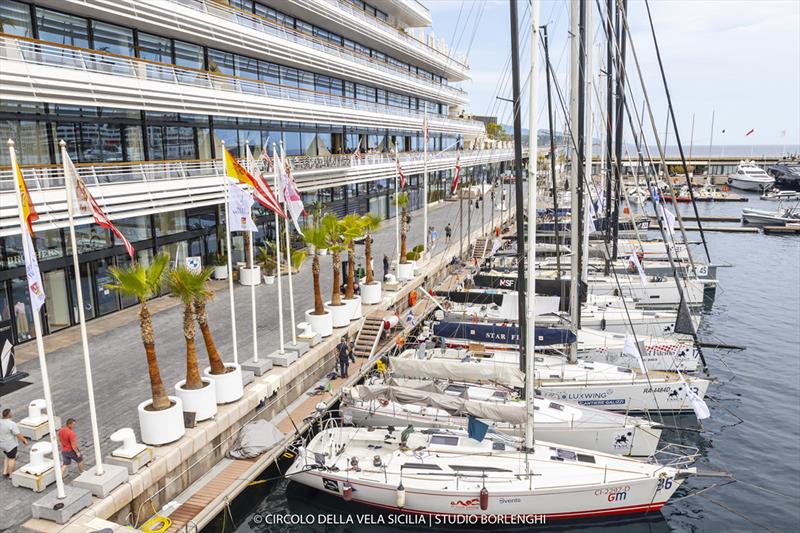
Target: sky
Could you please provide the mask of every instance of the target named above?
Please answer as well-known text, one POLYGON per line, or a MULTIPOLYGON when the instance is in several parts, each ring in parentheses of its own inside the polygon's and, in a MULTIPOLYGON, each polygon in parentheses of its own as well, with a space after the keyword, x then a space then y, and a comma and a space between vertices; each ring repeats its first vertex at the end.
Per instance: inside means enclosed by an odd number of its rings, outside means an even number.
MULTIPOLYGON (((711 121, 714 114, 713 145, 787 145, 787 151, 800 151, 800 0, 651 0, 650 5, 682 144, 708 145, 711 141, 711 121)), ((510 59, 509 4, 508 0, 422 0, 431 12, 434 32, 460 53, 467 54, 472 79, 460 85, 472 96, 467 109, 469 113, 497 115, 502 123, 511 124, 511 105, 494 97, 510 97, 511 83, 506 65, 510 59)), ((628 12, 633 44, 636 50, 659 134, 663 138, 666 129, 667 144, 674 144, 675 135, 672 126, 667 126, 667 107, 644 0, 630 0, 628 12)), ((569 46, 568 42, 569 2, 562 0, 543 0, 540 4, 540 25, 547 24, 550 41, 550 56, 566 99, 568 91, 569 46)), ((527 80, 530 65, 530 21, 528 0, 519 0, 521 52, 522 80, 527 80)), ((591 0, 596 55, 605 56, 604 35, 596 2, 591 0)), ((538 129, 546 129, 544 69, 539 69, 538 129)), ((644 100, 638 77, 633 77, 636 106, 641 110, 644 100)), ((523 128, 527 126, 527 85, 523 97, 523 128)), ((627 55, 628 69, 635 69, 630 46, 627 55)), ((593 72, 598 77, 600 66, 595 56, 593 72)), ((594 93, 595 102, 605 99, 600 93, 594 93)), ((646 124, 646 129, 652 137, 652 124, 646 124)), ((595 138, 600 136, 599 128, 595 125, 595 138)), ((556 114, 563 123, 560 109, 556 114)), ((599 123, 599 110, 594 122, 599 123)))

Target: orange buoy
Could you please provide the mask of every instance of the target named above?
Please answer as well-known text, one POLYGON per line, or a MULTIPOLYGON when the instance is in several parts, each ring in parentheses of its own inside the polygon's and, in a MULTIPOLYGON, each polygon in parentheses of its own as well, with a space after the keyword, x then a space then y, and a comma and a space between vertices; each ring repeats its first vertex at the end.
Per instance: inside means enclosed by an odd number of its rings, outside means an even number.
POLYGON ((623 212, 625 214, 629 214, 630 212, 630 211, 628 207, 624 207, 623 212))
POLYGON ((481 491, 479 496, 480 508, 483 511, 487 511, 489 504, 489 492, 484 486, 481 491))

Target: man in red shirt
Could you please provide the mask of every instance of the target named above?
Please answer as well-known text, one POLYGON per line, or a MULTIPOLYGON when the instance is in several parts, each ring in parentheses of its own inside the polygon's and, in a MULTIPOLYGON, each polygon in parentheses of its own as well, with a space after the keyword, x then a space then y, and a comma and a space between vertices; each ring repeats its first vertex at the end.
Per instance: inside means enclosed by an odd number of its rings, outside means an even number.
POLYGON ((69 417, 65 426, 58 430, 57 434, 60 445, 62 458, 62 477, 68 467, 72 462, 76 462, 79 472, 84 472, 83 457, 78 447, 76 435, 73 429, 75 425, 75 419, 69 417))

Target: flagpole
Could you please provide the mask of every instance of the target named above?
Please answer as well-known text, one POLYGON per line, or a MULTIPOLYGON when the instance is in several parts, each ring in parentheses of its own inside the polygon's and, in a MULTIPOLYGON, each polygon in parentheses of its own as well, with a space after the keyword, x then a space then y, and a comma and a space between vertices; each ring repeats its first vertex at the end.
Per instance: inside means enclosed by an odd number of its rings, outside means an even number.
MULTIPOLYGON (((424 143, 423 168, 423 187, 424 191, 423 210, 423 228, 427 236, 428 220, 429 183, 428 174, 428 116, 427 103, 425 109, 423 125, 423 139, 424 143)), ((425 251, 428 251, 427 237, 426 240, 425 251)))
POLYGON ((238 364, 238 349, 235 310, 234 291, 232 269, 232 252, 230 224, 229 202, 228 179, 225 168, 225 141, 221 139, 221 147, 222 149, 221 160, 223 164, 223 180, 226 232, 227 264, 228 272, 228 282, 230 309, 232 332, 232 339, 234 363, 238 364))
MULTIPOLYGON (((278 291, 279 328, 279 344, 280 346, 279 353, 284 355, 284 335, 283 314, 281 270, 280 223, 278 213, 274 211, 275 229, 276 255, 276 268, 278 291)), ((278 191, 278 168, 276 150, 276 146, 273 142, 273 158, 275 171, 274 172, 274 186, 278 191)))
POLYGON ((66 150, 66 142, 62 139, 60 145, 64 176, 66 197, 68 212, 70 243, 72 254, 80 329, 89 408, 90 420, 93 441, 95 461, 95 476, 102 476, 104 472, 100 443, 95 400, 87 333, 78 253, 75 233, 73 195, 75 193, 73 180, 70 175, 67 163, 69 157, 66 150))
MULTIPOLYGON (((255 287, 258 280, 252 278, 254 271, 254 233, 251 229, 248 247, 249 260, 248 267, 251 273, 251 282, 250 286, 251 300, 251 316, 253 340, 253 362, 258 363, 257 319, 256 312, 256 302, 255 287)), ((248 161, 248 166, 256 166, 250 165, 250 161, 254 161, 249 145, 249 140, 246 146, 248 161)), ((247 168, 255 176, 256 168, 247 168)), ((252 214, 252 203, 250 209, 250 218, 253 219, 252 214)))
MULTIPOLYGON (((66 495, 61 470, 60 448, 57 443, 55 421, 53 411, 52 399, 42 335, 40 311, 34 309, 35 303, 31 298, 31 304, 38 357, 40 365, 42 384, 47 414, 49 437, 52 449, 53 465, 56 482, 57 494, 57 499, 65 499, 66 495)), ((23 207, 21 191, 19 181, 15 176, 13 180, 18 204, 18 212, 23 250, 26 266, 37 260, 35 256, 30 258, 30 252, 33 251, 32 243, 23 212, 23 207), (31 243, 30 247, 26 244, 26 240, 31 243)), ((14 141, 10 138, 7 143, 9 150, 12 168, 21 174, 18 164, 14 147, 14 141)))
POLYGON ((400 245, 400 222, 399 199, 399 195, 400 193, 398 185, 398 167, 399 163, 396 145, 395 148, 395 169, 394 178, 395 200, 396 238, 397 262, 397 268, 399 271, 399 265, 402 259, 400 256, 401 252, 400 245))
MULTIPOLYGON (((290 313, 292 340, 293 345, 297 350, 296 323, 293 295, 292 265, 291 258, 291 249, 289 223, 287 218, 285 225, 285 240, 287 260, 288 283, 289 289, 290 313)), ((284 166, 284 171, 288 173, 288 168, 286 165, 286 156, 283 142, 281 139, 281 161, 284 166)), ((284 211, 288 213, 288 202, 286 198, 285 191, 282 189, 275 193, 283 197, 284 203, 284 211)))

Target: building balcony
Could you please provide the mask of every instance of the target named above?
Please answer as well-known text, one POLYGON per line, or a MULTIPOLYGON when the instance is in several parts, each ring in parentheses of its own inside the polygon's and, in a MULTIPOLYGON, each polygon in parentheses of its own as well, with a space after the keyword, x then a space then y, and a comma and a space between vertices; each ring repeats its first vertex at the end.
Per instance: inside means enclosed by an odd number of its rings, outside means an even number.
MULTIPOLYGON (((224 166, 220 160, 166 161, 131 163, 75 164, 79 174, 111 219, 118 219, 189 208, 221 204, 223 200, 224 166)), ((357 160, 351 156, 288 157, 301 192, 377 180, 394 180, 396 169, 394 157, 388 154, 373 154, 357 160)), ((63 171, 60 165, 22 167, 22 173, 40 217, 35 226, 36 231, 65 227, 68 223, 63 171)), ((0 213, 0 237, 19 233, 18 216, 11 168, 0 169, 0 201, 3 206, 11 206, 0 213)), ((465 169, 473 166, 508 161, 514 158, 512 149, 466 150, 458 153, 461 167, 465 169)), ((453 149, 428 155, 428 173, 454 169, 457 155, 453 149)), ((415 152, 398 155, 406 177, 424 173, 424 154, 415 152)), ((76 224, 91 223, 91 216, 77 218, 76 224)))
MULTIPOLYGON (((84 49, 4 36, 0 40, 0 91, 6 99, 83 106, 97 106, 165 112, 178 112, 234 117, 247 117, 268 120, 416 131, 422 130, 424 112, 307 90, 285 87, 265 82, 158 63, 84 49)), ((430 114, 429 127, 430 131, 452 134, 479 135, 485 132, 483 123, 430 114)))
POLYGON ((432 23, 432 19, 428 8, 417 0, 370 0, 371 4, 390 15, 390 21, 394 21, 396 25, 404 28, 411 27, 429 27, 432 23))

